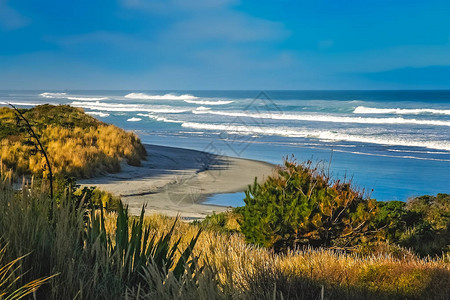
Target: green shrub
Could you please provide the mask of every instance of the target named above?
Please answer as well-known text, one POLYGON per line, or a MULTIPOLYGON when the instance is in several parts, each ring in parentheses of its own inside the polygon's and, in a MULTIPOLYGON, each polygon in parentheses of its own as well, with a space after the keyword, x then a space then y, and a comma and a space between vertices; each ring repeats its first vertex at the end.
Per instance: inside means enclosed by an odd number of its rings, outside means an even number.
POLYGON ((262 184, 256 182, 246 191, 245 206, 242 210, 243 218, 241 229, 249 242, 280 250, 301 245, 348 247, 363 239, 376 212, 375 200, 363 199, 362 194, 352 189, 350 183, 337 180, 333 181, 317 167, 312 167, 312 163, 299 164, 294 161, 285 160, 284 165, 278 169, 275 175, 271 176, 262 184))
POLYGON ((413 226, 418 225, 421 221, 421 215, 417 213, 410 211, 406 209, 406 203, 399 201, 390 201, 386 202, 378 202, 378 211, 374 220, 373 221, 375 227, 382 230, 380 234, 383 240, 387 240, 391 242, 395 242, 399 240, 403 233, 409 228, 413 226))
POLYGON ((444 194, 440 193, 435 196, 426 195, 410 199, 407 203, 406 206, 409 211, 414 212, 421 215, 435 230, 448 230, 450 226, 450 194, 444 194))
POLYGON ((86 203, 92 202, 96 208, 102 207, 109 211, 116 211, 119 209, 121 198, 113 195, 109 192, 103 191, 95 187, 85 187, 83 188, 79 188, 73 192, 74 199, 75 197, 78 202, 83 198, 86 203))
POLYGON ((373 224, 374 228, 378 229, 378 235, 379 241, 385 241, 396 244, 411 249, 416 253, 423 256, 430 255, 440 255, 450 251, 450 195, 446 194, 439 194, 436 196, 422 196, 411 199, 406 203, 398 201, 378 202, 379 209, 373 224))
POLYGON ((234 233, 240 231, 240 224, 238 223, 242 221, 242 215, 240 212, 240 208, 236 208, 231 211, 228 211, 220 213, 214 213, 205 217, 203 221, 199 223, 202 228, 220 232, 227 233, 234 233))

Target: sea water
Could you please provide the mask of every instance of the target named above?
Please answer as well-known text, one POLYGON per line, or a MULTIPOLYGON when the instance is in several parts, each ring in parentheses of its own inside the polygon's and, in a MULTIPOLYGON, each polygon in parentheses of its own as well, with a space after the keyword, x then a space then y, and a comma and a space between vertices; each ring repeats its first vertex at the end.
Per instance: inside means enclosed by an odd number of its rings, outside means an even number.
MULTIPOLYGON (((66 104, 83 108, 87 113, 103 121, 137 133, 143 142, 205 151, 214 153, 259 160, 280 164, 284 157, 293 155, 300 162, 308 160, 322 164, 336 178, 351 180, 355 187, 365 191, 378 200, 396 200, 405 201, 411 197, 425 194, 450 193, 450 91, 214 91, 0 91, 0 105, 11 103, 19 107, 29 107, 43 103, 66 104)), ((235 206, 242 202, 242 193, 213 197, 209 203, 235 206)))

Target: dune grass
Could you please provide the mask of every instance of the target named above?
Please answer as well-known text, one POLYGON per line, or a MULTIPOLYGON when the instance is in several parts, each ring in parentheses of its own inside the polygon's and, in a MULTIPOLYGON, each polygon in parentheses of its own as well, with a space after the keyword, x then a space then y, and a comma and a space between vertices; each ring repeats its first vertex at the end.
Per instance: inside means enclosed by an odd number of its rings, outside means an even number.
MULTIPOLYGON (((144 225, 143 218, 129 218, 127 210, 120 204, 114 219, 115 224, 113 230, 107 232, 105 228, 106 218, 103 209, 95 210, 93 204, 84 197, 79 201, 75 201, 70 190, 66 190, 65 196, 57 198, 55 202, 50 200, 45 185, 41 186, 24 181, 20 191, 13 189, 9 172, 2 171, 0 183, 0 242, 8 246, 4 259, 8 261, 16 261, 16 257, 21 257, 21 268, 12 273, 10 277, 12 282, 11 289, 19 289, 38 278, 49 278, 48 283, 35 291, 36 299, 119 299, 125 296, 138 299, 141 295, 155 293, 155 285, 159 294, 169 294, 168 289, 174 294, 174 289, 184 290, 187 285, 194 286, 199 281, 192 274, 197 271, 196 257, 191 255, 197 238, 193 237, 185 248, 181 248, 178 241, 173 239, 173 231, 159 232, 155 235, 144 225), (171 282, 170 287, 164 282, 171 282)), ((172 227, 177 222, 173 220, 172 227)))
MULTIPOLYGON (((350 254, 338 251, 316 248, 306 248, 281 254, 246 243, 244 236, 238 233, 226 233, 205 229, 200 237, 193 254, 200 257, 200 265, 211 265, 219 279, 221 290, 229 293, 233 298, 262 299, 286 299, 318 299, 323 285, 325 297, 329 299, 444 299, 450 294, 450 256, 435 258, 420 258, 404 249, 402 257, 395 257, 382 250, 376 255, 350 254)), ((166 230, 171 223, 171 218, 155 214, 144 219, 157 232, 166 230)), ((188 239, 193 236, 199 226, 179 222, 175 231, 176 235, 188 239)), ((114 219, 114 213, 108 217, 114 219)))
POLYGON ((40 286, 44 284, 54 276, 36 279, 29 282, 25 283, 21 286, 15 284, 20 280, 21 276, 17 274, 21 268, 21 262, 26 256, 19 257, 8 262, 4 260, 7 249, 7 245, 0 250, 0 299, 9 300, 15 299, 13 300, 21 299, 27 296, 36 292, 40 286))
MULTIPOLYGON (((41 105, 30 109, 21 109, 21 111, 36 131, 49 156, 54 174, 64 176, 73 176, 79 178, 91 177, 104 172, 118 172, 120 168, 120 162, 125 159, 128 164, 139 166, 141 160, 145 158, 146 152, 138 137, 133 133, 127 132, 115 126, 104 123, 84 113, 82 109, 71 107, 67 105, 41 105)), ((13 110, 3 106, 0 110, 0 151, 2 162, 7 166, 14 169, 17 175, 26 174, 47 175, 48 170, 43 169, 45 162, 43 157, 38 153, 24 126, 18 123, 13 110)))

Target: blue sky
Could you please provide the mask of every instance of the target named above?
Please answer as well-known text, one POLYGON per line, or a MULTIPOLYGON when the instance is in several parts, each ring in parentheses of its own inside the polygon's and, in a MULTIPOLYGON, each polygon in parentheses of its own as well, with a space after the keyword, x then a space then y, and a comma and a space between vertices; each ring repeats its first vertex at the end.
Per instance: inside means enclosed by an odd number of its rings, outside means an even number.
POLYGON ((57 1, 0 0, 0 89, 258 89, 450 89, 450 1, 336 0, 295 1, 179 0, 57 1))

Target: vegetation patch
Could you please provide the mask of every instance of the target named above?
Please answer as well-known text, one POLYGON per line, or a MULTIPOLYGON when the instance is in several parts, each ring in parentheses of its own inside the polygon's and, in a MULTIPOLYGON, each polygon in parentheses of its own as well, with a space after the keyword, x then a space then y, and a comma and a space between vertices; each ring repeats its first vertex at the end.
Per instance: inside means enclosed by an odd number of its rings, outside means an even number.
MULTIPOLYGON (((115 126, 104 123, 84 113, 82 109, 71 107, 67 105, 54 106, 45 104, 29 109, 20 109, 21 112, 30 123, 47 152, 55 175, 68 175, 80 178, 88 178, 106 172, 118 172, 120 168, 120 162, 125 159, 129 165, 139 166, 142 159, 146 158, 146 152, 138 137, 133 133, 127 132, 115 126)), ((0 111, 0 152, 2 161, 6 166, 15 170, 16 175, 27 174, 41 175, 46 176, 48 172, 45 168, 45 160, 39 153, 25 127, 17 118, 13 109, 2 107, 0 111)))
POLYGON ((319 167, 313 167, 311 162, 301 164, 286 160, 282 166, 261 185, 256 181, 246 192, 245 205, 242 210, 243 218, 241 229, 249 242, 280 250, 302 246, 300 245, 350 247, 366 237, 370 229, 370 223, 376 213, 376 205, 374 200, 363 198, 362 194, 352 189, 350 182, 331 180, 319 167))
POLYGON ((39 283, 31 287, 37 299, 243 299, 320 299, 322 292, 325 299, 446 299, 450 291, 450 268, 448 256, 420 258, 413 254, 397 258, 388 254, 359 254, 321 248, 288 249, 282 253, 247 243, 242 233, 231 230, 232 224, 236 224, 239 209, 229 213, 225 218, 214 216, 210 226, 180 222, 173 218, 159 215, 131 217, 120 202, 117 212, 107 212, 102 209, 95 209, 92 199, 96 197, 90 188, 82 192, 72 192, 73 185, 59 186, 54 202, 50 200, 45 185, 25 184, 20 191, 13 189, 10 182, 10 172, 1 171, 0 180, 0 244, 8 246, 0 265, 0 269, 20 257, 21 268, 10 274, 9 281, 14 283, 5 291, 8 296, 17 291, 32 291, 23 289, 31 282, 39 283), (225 232, 219 226, 231 229, 225 232))
POLYGON ((305 247, 322 247, 355 252, 364 255, 388 254, 399 258, 411 255, 410 251, 421 256, 438 256, 450 254, 450 194, 439 194, 435 196, 423 196, 410 199, 406 202, 396 201, 382 202, 367 198, 351 187, 351 183, 330 179, 322 170, 312 166, 310 162, 301 165, 293 161, 287 161, 261 184, 256 182, 247 189, 245 200, 246 205, 227 212, 209 216, 200 224, 205 228, 228 233, 241 232, 249 243, 271 248, 278 252, 305 247))

